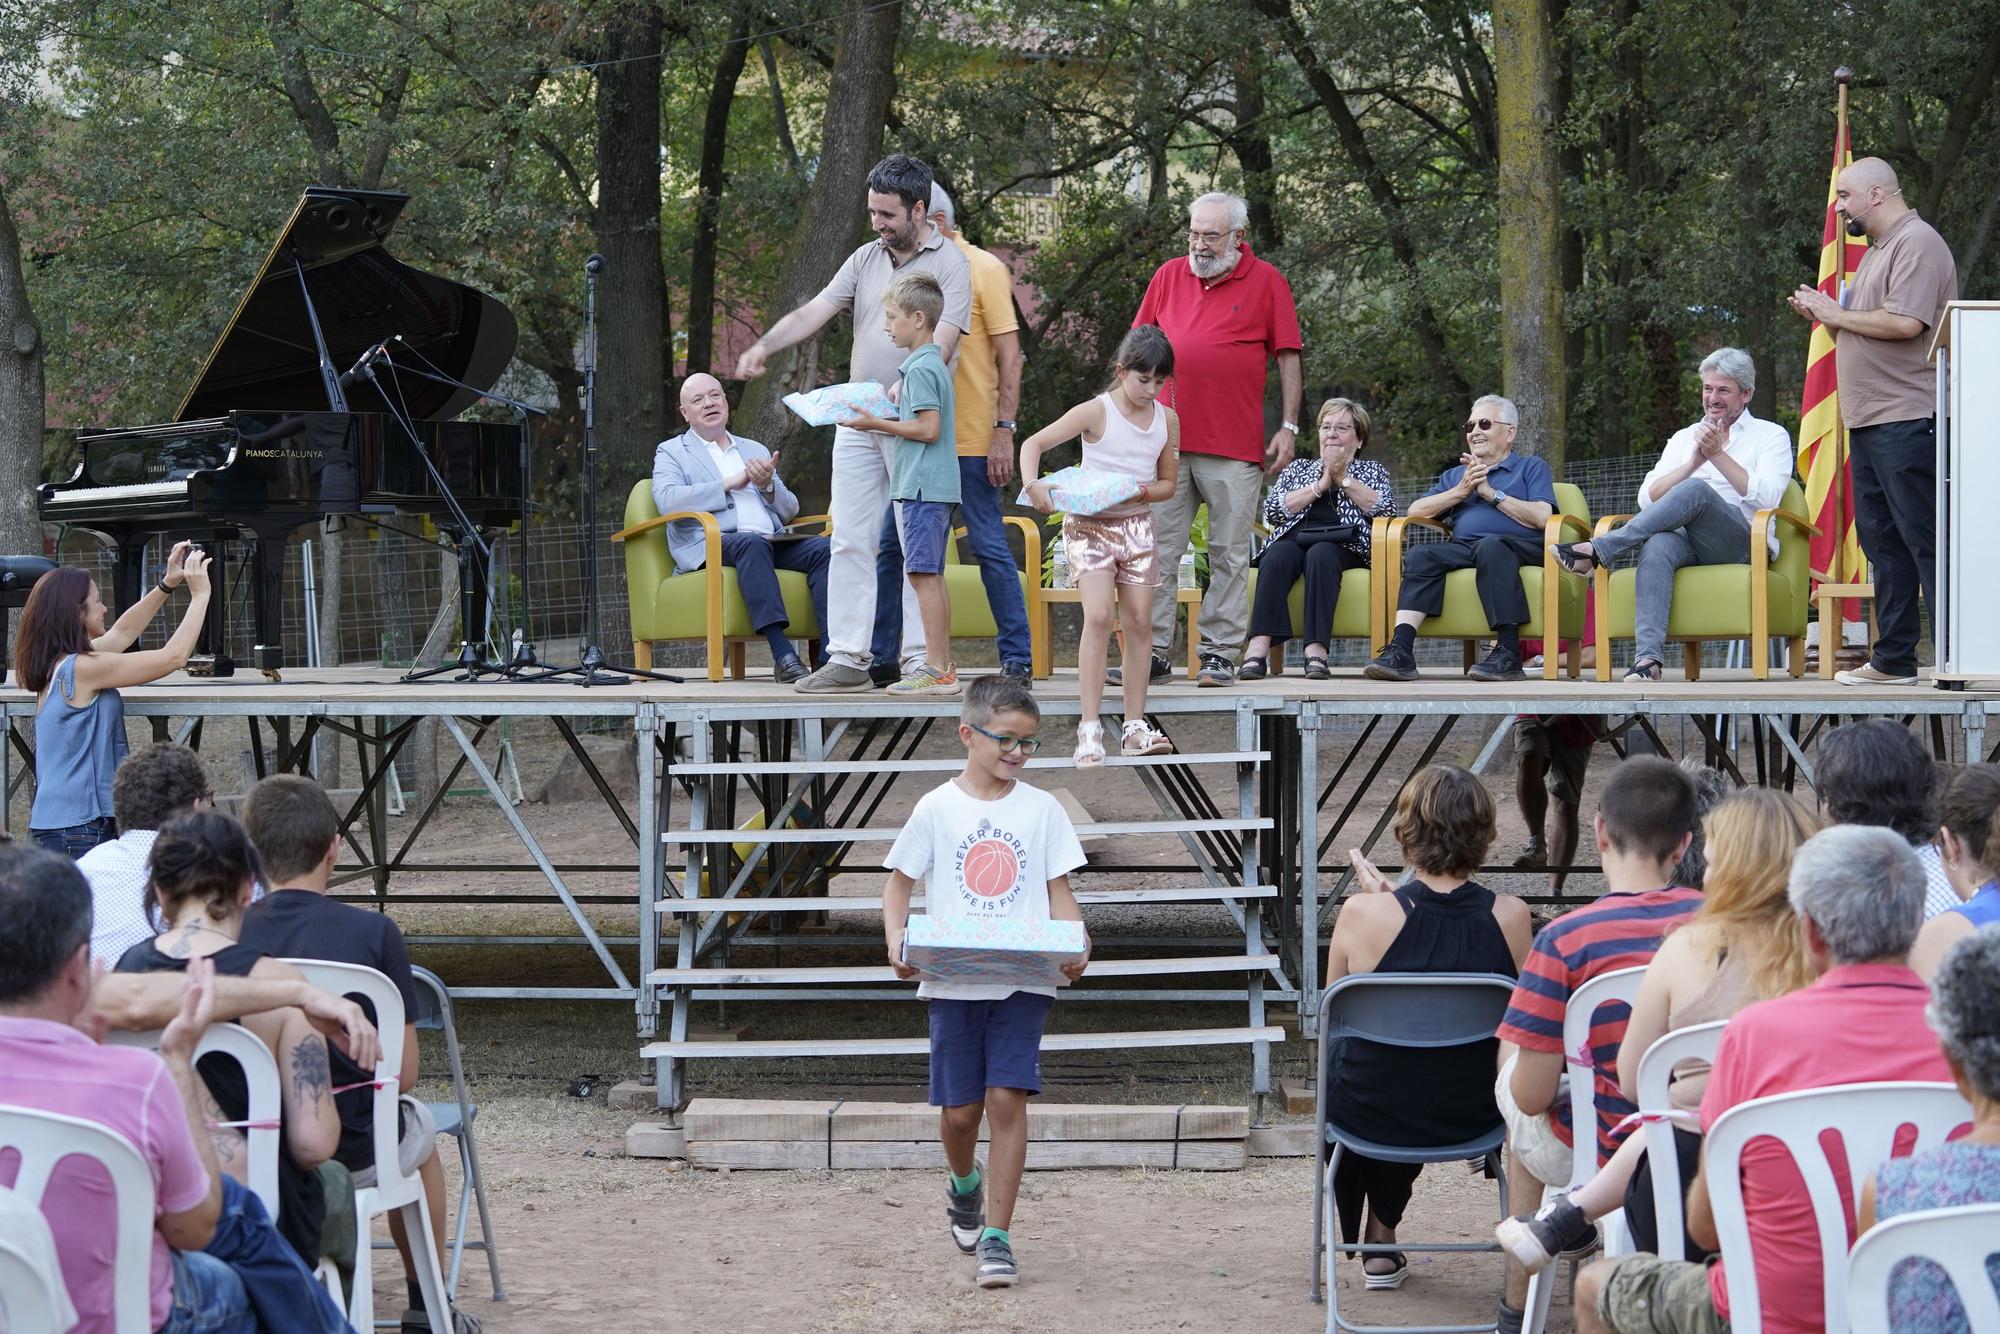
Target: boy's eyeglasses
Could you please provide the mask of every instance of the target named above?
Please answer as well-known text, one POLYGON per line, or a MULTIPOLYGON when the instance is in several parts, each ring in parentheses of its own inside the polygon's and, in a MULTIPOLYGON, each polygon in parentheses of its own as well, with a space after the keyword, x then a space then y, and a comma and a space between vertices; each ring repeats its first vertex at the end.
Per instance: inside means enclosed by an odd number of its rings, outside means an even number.
POLYGON ((1042 742, 1035 738, 1026 738, 992 732, 978 725, 967 723, 972 730, 994 741, 1002 753, 1009 753, 1018 750, 1026 756, 1032 756, 1040 749, 1042 742))

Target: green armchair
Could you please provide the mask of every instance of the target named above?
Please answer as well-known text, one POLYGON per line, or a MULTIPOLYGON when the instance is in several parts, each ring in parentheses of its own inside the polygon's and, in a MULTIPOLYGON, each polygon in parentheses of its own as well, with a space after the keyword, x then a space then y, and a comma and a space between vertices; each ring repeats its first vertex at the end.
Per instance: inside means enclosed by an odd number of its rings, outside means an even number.
MULTIPOLYGON (((1557 655, 1550 638, 1567 641, 1568 676, 1575 679, 1581 673, 1581 642, 1587 593, 1586 580, 1565 570, 1546 546, 1567 540, 1586 540, 1591 532, 1589 505, 1580 489, 1571 483, 1556 483, 1557 510, 1546 522, 1543 533, 1545 549, 1542 564, 1522 566, 1521 576, 1532 614, 1529 622, 1521 627, 1522 637, 1544 639, 1543 676, 1550 681, 1557 677, 1557 655), (1547 628, 1557 627, 1552 637, 1547 628)), ((1423 638, 1456 638, 1464 640, 1467 667, 1474 661, 1477 641, 1493 637, 1478 597, 1474 570, 1454 570, 1447 577, 1443 612, 1424 621, 1417 634, 1423 638)), ((1386 576, 1384 623, 1394 618, 1402 577, 1402 557, 1411 524, 1447 533, 1450 527, 1437 521, 1400 516, 1389 521, 1383 563, 1386 576)))
MULTIPOLYGON (((1685 674, 1690 682, 1700 676, 1702 642, 1713 639, 1748 639, 1752 678, 1762 681, 1770 676, 1769 641, 1774 636, 1791 640, 1787 666, 1792 677, 1804 674, 1805 636, 1810 598, 1809 539, 1817 530, 1808 522, 1803 491, 1795 480, 1788 485, 1777 509, 1759 511, 1751 525, 1748 563, 1684 567, 1676 572, 1667 638, 1685 644, 1685 674), (1768 538, 1775 525, 1780 547, 1775 559, 1769 553, 1768 538)), ((1610 643, 1614 639, 1635 637, 1636 569, 1607 570, 1600 566, 1594 571, 1597 677, 1601 682, 1611 679, 1610 643)), ((1601 536, 1634 516, 1613 514, 1597 522, 1594 535, 1601 536)))

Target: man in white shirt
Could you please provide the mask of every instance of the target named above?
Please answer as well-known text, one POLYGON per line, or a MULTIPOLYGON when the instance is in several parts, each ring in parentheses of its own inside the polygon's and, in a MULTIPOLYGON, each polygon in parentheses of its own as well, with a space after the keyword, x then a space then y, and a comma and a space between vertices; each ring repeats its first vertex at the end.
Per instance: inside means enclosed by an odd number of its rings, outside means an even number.
POLYGON ((1633 547, 1642 547, 1636 579, 1635 660, 1624 681, 1640 682, 1660 680, 1676 570, 1685 565, 1749 563, 1751 522, 1758 511, 1777 507, 1792 477, 1794 456, 1789 432, 1776 423, 1755 418, 1747 409, 1756 382, 1753 359, 1744 350, 1722 347, 1701 361, 1703 419, 1675 433, 1638 490, 1639 514, 1623 527, 1592 541, 1555 545, 1556 554, 1576 573, 1587 574, 1598 565, 1608 565, 1633 547))
MULTIPOLYGON (((682 435, 660 442, 656 449, 651 490, 661 515, 690 511, 713 512, 721 532, 721 563, 737 570, 738 584, 752 627, 770 643, 776 680, 790 684, 803 679, 809 671, 788 636, 789 620, 776 572, 781 569, 805 574, 822 638, 827 634, 827 573, 831 545, 826 537, 772 539, 799 511, 799 501, 776 473, 774 456, 760 443, 728 432, 729 404, 720 380, 703 372, 688 376, 680 392, 680 410, 690 429, 682 435)), ((668 546, 679 573, 700 570, 708 560, 703 530, 698 520, 681 518, 667 525, 668 546)))
POLYGON ((77 861, 90 885, 93 900, 92 957, 110 970, 131 946, 156 935, 148 914, 148 858, 159 828, 174 817, 208 805, 214 797, 198 754, 184 745, 161 743, 133 753, 118 768, 113 779, 113 804, 120 837, 96 846, 77 861))

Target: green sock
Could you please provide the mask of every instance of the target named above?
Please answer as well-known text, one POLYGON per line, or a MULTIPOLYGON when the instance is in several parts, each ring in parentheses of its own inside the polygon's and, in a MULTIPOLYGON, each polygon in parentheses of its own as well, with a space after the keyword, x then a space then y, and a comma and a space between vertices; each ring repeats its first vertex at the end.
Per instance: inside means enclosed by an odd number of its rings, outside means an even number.
POLYGON ((1011 1248, 1011 1238, 1009 1230, 988 1226, 984 1230, 980 1239, 982 1242, 989 1238, 996 1238, 1011 1248))
POLYGON ((948 1172, 952 1190, 961 1195, 967 1194, 978 1188, 982 1180, 982 1174, 976 1163, 970 1175, 963 1177, 948 1172))

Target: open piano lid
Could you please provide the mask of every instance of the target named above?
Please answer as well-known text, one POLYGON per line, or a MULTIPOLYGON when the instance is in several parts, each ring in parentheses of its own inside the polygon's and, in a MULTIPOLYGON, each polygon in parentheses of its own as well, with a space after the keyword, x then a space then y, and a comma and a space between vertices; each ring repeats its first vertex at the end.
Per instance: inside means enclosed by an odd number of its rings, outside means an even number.
MULTIPOLYGON (((343 373, 372 345, 398 335, 445 375, 489 390, 513 360, 518 337, 516 321, 504 303, 475 289, 410 267, 390 256, 383 244, 410 197, 401 193, 313 187, 305 191, 246 294, 206 359, 194 386, 175 414, 178 422, 216 417, 233 410, 301 411, 330 409, 294 257, 302 267, 334 370, 343 373)), ((450 420, 478 400, 478 395, 414 375, 396 377, 402 406, 413 419, 450 420)), ((350 411, 381 412, 389 409, 375 385, 357 378, 346 389, 350 411)), ((386 382, 394 373, 390 365, 378 364, 375 374, 386 382)), ((392 356, 406 355, 402 345, 392 345, 392 356)), ((416 369, 430 369, 413 358, 407 363, 416 369)))

